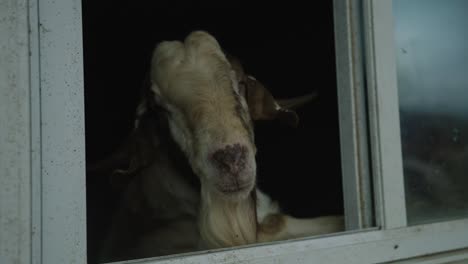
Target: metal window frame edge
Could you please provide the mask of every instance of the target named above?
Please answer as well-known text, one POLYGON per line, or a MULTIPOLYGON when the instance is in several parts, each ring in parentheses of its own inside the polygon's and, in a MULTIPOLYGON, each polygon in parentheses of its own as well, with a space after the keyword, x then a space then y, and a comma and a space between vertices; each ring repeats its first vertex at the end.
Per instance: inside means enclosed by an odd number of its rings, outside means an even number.
POLYGON ((362 0, 364 12, 364 39, 365 37, 367 87, 369 107, 369 118, 372 168, 375 198, 376 220, 378 225, 387 229, 405 227, 407 223, 401 146, 400 133, 400 127, 395 49, 392 1, 372 0, 362 0))
POLYGON ((365 85, 365 69, 362 32, 362 2, 350 0, 334 0, 335 45, 338 98, 341 156, 345 217, 347 230, 355 230, 374 226, 374 220, 373 215, 374 211, 369 154, 368 150, 369 142, 365 85))
POLYGON ((31 263, 38 264, 42 264, 42 193, 41 148, 41 104, 40 100, 41 94, 40 84, 41 80, 40 69, 40 54, 39 17, 38 0, 28 0, 29 43, 30 75, 30 105, 31 123, 30 127, 31 139, 31 224, 31 263))

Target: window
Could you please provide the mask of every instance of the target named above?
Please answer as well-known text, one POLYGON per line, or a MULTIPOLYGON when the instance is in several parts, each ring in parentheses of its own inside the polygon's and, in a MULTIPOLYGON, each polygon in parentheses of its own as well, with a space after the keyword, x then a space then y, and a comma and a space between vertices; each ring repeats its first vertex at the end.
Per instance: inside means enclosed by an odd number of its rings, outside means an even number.
MULTIPOLYGON (((303 95, 316 91, 319 95, 317 100, 297 109, 300 120, 298 128, 293 128, 276 121, 255 121, 255 143, 257 147, 257 186, 278 202, 287 213, 297 217, 311 217, 343 214, 343 201, 341 171, 334 44, 333 7, 332 2, 315 3, 314 16, 307 15, 310 11, 306 4, 286 5, 279 3, 271 3, 266 11, 264 4, 241 1, 229 4, 212 1, 177 1, 169 3, 158 1, 143 1, 139 4, 122 1, 113 1, 111 5, 104 1, 83 0, 83 17, 86 135, 87 165, 91 167, 114 152, 128 136, 133 128, 135 111, 149 66, 152 53, 157 43, 164 40, 183 40, 187 34, 196 29, 206 30, 216 38, 225 51, 239 58, 247 72, 262 82, 276 98, 286 98, 303 95)), ((121 210, 125 189, 115 190, 109 179, 110 171, 95 173, 87 172, 87 191, 88 261, 94 263, 102 251, 117 210, 121 210)))
MULTIPOLYGON (((393 261, 431 263, 450 263, 468 259, 468 220, 466 216, 466 196, 462 188, 465 152, 464 109, 462 98, 464 77, 463 72, 463 32, 465 5, 460 1, 410 1, 391 1, 369 0, 357 1, 335 0, 333 4, 336 58, 339 128, 344 205, 348 231, 338 234, 178 256, 135 261, 139 263, 294 263, 380 263, 393 261), (456 39, 449 50, 437 40, 452 38, 456 39), (448 191, 461 197, 431 197, 448 191)), ((66 0, 58 2, 37 0, 6 5, 0 10, 0 45, 4 48, 0 55, 0 125, 0 171, 0 263, 66 263, 85 263, 87 253, 86 240, 85 157, 81 7, 79 0, 66 0)))
POLYGON ((394 6, 397 65, 403 158, 409 224, 439 221, 446 219, 466 217, 468 213, 468 179, 466 175, 467 141, 467 105, 464 100, 468 81, 465 73, 468 67, 464 59, 468 53, 466 46, 467 35, 464 29, 468 22, 465 17, 468 7, 465 1, 395 1, 394 6))

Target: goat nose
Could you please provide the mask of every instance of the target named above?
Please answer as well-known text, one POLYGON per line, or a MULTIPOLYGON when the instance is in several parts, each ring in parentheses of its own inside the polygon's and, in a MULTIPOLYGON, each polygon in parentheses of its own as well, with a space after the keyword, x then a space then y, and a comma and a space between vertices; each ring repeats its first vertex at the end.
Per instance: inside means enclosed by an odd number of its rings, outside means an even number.
POLYGON ((247 148, 238 144, 228 145, 222 149, 220 149, 213 153, 212 159, 213 159, 215 166, 223 172, 224 172, 236 175, 244 169, 246 165, 247 148))

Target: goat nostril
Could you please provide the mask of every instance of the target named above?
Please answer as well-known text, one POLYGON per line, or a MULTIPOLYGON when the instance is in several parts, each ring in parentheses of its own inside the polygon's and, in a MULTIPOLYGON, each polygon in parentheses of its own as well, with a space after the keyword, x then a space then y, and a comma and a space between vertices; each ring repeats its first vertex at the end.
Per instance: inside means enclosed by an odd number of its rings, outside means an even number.
POLYGON ((239 144, 235 144, 233 145, 228 145, 222 149, 220 149, 213 153, 212 158, 214 162, 218 169, 222 170, 223 172, 227 172, 232 174, 236 174, 243 170, 246 165, 246 161, 247 151, 246 147, 239 144))

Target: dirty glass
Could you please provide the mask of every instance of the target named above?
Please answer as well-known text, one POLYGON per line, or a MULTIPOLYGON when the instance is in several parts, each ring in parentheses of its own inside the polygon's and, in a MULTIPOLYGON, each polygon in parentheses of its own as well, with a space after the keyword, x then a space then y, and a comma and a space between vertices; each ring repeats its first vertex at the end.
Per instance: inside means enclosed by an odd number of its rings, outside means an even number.
POLYGON ((468 42, 468 0, 393 0, 393 7, 395 28, 401 133, 408 223, 415 224, 468 217, 468 42))

